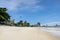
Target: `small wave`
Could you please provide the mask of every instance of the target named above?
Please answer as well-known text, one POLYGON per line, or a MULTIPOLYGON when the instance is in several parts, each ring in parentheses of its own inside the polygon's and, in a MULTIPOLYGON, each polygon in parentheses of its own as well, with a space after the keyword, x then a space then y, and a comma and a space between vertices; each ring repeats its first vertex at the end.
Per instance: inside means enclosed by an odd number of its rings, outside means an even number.
POLYGON ((40 29, 44 31, 49 32, 55 36, 60 37, 60 28, 58 26, 57 28, 53 27, 52 28, 48 27, 41 27, 40 29))

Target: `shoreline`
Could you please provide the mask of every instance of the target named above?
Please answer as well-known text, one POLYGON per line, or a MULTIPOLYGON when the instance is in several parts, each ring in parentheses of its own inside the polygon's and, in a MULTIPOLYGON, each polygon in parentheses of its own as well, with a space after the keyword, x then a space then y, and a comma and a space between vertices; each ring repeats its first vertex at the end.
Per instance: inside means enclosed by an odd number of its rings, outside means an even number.
POLYGON ((5 27, 1 26, 0 29, 0 40, 60 40, 60 38, 54 36, 48 32, 43 31, 39 28, 41 27, 12 27, 6 26, 8 27, 3 26, 5 27))

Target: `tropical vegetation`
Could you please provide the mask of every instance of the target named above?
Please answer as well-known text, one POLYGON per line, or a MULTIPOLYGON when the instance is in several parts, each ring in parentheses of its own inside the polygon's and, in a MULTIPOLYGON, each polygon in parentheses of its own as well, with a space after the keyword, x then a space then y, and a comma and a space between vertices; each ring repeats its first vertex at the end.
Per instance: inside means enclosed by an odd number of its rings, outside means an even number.
MULTIPOLYGON (((10 15, 7 13, 7 9, 6 8, 0 8, 0 25, 1 23, 7 24, 8 23, 10 26, 12 24, 13 26, 19 26, 19 27, 29 27, 30 26, 33 27, 34 25, 32 26, 32 25, 30 25, 30 23, 26 21, 20 20, 19 22, 16 23, 14 23, 15 22, 10 20, 10 15), (12 23, 13 22, 13 23, 12 23), (9 24, 10 23, 10 24, 9 24)), ((40 25, 40 23, 38 22, 37 25, 40 25)))
POLYGON ((6 11, 8 10, 5 8, 0 8, 0 22, 9 21, 10 19, 10 17, 8 13, 6 11))
POLYGON ((26 21, 20 20, 17 24, 18 26, 29 27, 30 25, 31 24, 26 21))

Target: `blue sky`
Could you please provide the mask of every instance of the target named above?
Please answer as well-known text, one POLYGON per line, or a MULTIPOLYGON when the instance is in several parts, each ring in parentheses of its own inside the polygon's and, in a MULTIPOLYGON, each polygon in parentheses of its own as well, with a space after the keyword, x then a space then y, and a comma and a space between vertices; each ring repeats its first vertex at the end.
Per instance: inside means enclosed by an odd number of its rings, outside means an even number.
POLYGON ((32 24, 37 24, 35 23, 40 22, 42 24, 54 25, 55 24, 60 24, 60 0, 0 0, 0 7, 5 7, 9 10, 6 11, 10 14, 11 18, 11 20, 15 19, 17 23, 19 20, 24 20, 25 22, 25 20, 32 24))

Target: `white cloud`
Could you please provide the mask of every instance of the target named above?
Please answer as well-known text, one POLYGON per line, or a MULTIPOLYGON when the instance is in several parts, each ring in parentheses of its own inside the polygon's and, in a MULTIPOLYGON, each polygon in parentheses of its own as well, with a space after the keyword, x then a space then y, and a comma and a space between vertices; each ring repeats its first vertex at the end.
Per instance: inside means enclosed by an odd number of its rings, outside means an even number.
POLYGON ((21 10, 30 10, 28 9, 32 10, 35 10, 42 9, 42 6, 38 5, 37 4, 41 1, 35 0, 1 0, 0 3, 0 7, 5 7, 9 9, 10 10, 20 9, 21 10))
POLYGON ((50 26, 53 26, 57 24, 60 25, 60 22, 49 22, 51 23, 46 23, 41 25, 46 25, 46 24, 50 26))
POLYGON ((17 5, 15 1, 9 1, 3 0, 1 1, 0 2, 0 7, 5 7, 9 9, 10 10, 15 10, 13 9, 17 8, 18 4, 17 5))

